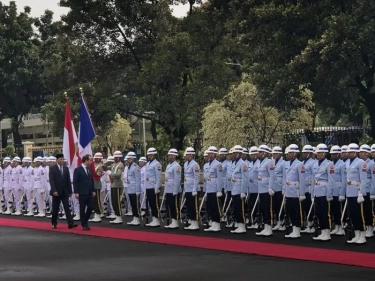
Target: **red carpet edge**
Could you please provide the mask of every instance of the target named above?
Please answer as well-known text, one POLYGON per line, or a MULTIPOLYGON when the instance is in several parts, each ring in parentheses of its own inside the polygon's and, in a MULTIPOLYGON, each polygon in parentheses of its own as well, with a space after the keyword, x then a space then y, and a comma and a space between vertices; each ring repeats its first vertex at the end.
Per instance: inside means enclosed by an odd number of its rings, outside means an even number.
POLYGON ((127 240, 189 247, 238 253, 300 260, 340 264, 371 268, 375 268, 375 254, 338 250, 316 248, 257 242, 207 237, 165 233, 155 233, 142 231, 108 228, 98 227, 94 227, 88 232, 84 232, 79 227, 76 229, 68 229, 66 224, 60 224, 58 229, 51 229, 51 224, 47 222, 30 221, 0 218, 0 226, 23 228, 75 234, 106 238, 127 240))

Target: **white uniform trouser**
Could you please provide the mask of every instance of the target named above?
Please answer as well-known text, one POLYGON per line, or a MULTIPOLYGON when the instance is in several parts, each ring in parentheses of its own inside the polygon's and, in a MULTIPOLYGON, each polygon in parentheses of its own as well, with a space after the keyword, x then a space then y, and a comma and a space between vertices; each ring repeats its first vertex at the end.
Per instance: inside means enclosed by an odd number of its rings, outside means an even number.
MULTIPOLYGON (((10 197, 12 193, 12 189, 9 187, 9 183, 8 181, 4 181, 3 188, 4 194, 5 208, 8 209, 12 206, 9 202, 11 198, 10 197)), ((13 200, 10 201, 13 202, 13 200)))
POLYGON ((123 193, 125 197, 124 204, 125 202, 125 209, 129 210, 130 212, 131 208, 130 201, 127 190, 127 185, 127 184, 123 186, 125 186, 124 189, 123 193))
POLYGON ((13 193, 15 210, 21 212, 22 208, 21 201, 23 193, 23 189, 21 185, 19 184, 14 184, 13 189, 13 193))
POLYGON ((141 206, 141 209, 146 209, 146 200, 144 199, 145 195, 145 190, 142 190, 142 191, 139 198, 140 202, 139 202, 141 206))
MULTIPOLYGON (((75 199, 77 198, 75 196, 71 196, 72 204, 72 208, 71 206, 72 212, 72 213, 76 214, 80 214, 79 199, 75 199)), ((74 187, 72 184, 72 190, 74 195, 74 187)))
POLYGON ((114 212, 111 198, 111 191, 110 182, 107 186, 108 202, 110 203, 107 205, 108 211, 109 213, 113 213, 114 212))
POLYGON ((50 196, 50 192, 51 188, 49 181, 48 181, 46 185, 47 187, 47 189, 45 193, 45 202, 48 202, 50 210, 51 212, 52 210, 52 196, 50 196))
POLYGON ((45 207, 46 209, 45 202, 45 195, 46 189, 41 187, 34 189, 34 194, 35 196, 38 209, 39 212, 45 212, 45 207))
POLYGON ((26 188, 25 189, 25 194, 27 202, 27 210, 29 211, 33 210, 33 205, 35 201, 35 198, 34 189, 30 187, 26 188))

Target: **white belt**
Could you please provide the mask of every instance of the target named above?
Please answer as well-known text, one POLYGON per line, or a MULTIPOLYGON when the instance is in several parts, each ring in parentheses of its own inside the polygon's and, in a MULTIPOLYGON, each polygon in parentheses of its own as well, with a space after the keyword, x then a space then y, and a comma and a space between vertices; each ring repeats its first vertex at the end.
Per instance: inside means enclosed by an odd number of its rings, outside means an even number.
POLYGON ((166 182, 174 182, 174 179, 166 179, 166 182))
POLYGON ((269 177, 261 178, 263 177, 258 177, 258 181, 269 180, 269 177))
POLYGON ((207 178, 207 181, 213 181, 213 182, 217 181, 217 178, 207 178))
POLYGON ((137 182, 135 181, 128 181, 127 183, 133 184, 137 182))
POLYGON ((286 184, 287 185, 297 185, 298 187, 299 183, 298 181, 288 181, 287 179, 286 184))
POLYGON ((150 177, 152 178, 146 178, 146 181, 148 181, 156 179, 155 177, 150 177))
POLYGON ((242 182, 242 179, 236 178, 232 178, 231 181, 234 182, 242 182))
POLYGON ((185 178, 185 181, 193 181, 195 179, 193 178, 185 178))
POLYGON ((350 185, 354 185, 359 186, 361 182, 357 181, 353 181, 347 180, 347 184, 350 185))
POLYGON ((315 185, 327 185, 328 183, 328 181, 324 180, 316 180, 315 183, 315 185))

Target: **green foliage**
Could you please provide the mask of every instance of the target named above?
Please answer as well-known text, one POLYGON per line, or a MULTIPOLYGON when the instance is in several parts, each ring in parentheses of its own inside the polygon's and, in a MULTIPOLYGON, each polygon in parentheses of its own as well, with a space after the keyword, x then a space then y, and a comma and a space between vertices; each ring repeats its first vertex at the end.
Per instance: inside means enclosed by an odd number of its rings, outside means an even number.
POLYGON ((15 152, 15 147, 12 145, 8 145, 8 146, 2 149, 2 154, 8 157, 14 157, 16 155, 15 152))

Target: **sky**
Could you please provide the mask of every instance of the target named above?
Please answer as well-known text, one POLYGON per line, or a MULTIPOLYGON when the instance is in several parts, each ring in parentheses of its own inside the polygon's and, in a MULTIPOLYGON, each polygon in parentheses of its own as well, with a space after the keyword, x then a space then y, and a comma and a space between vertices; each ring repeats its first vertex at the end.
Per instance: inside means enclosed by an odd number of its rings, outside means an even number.
MULTIPOLYGON (((54 12, 54 20, 59 20, 61 15, 67 13, 68 9, 64 8, 58 6, 59 0, 15 0, 19 11, 22 11, 24 6, 28 6, 31 7, 31 14, 33 17, 37 17, 43 14, 46 9, 48 9, 54 12)), ((185 16, 189 8, 189 5, 181 5, 173 7, 173 15, 177 17, 181 17, 185 16)), ((0 0, 4 4, 8 5, 11 0, 0 0)))

